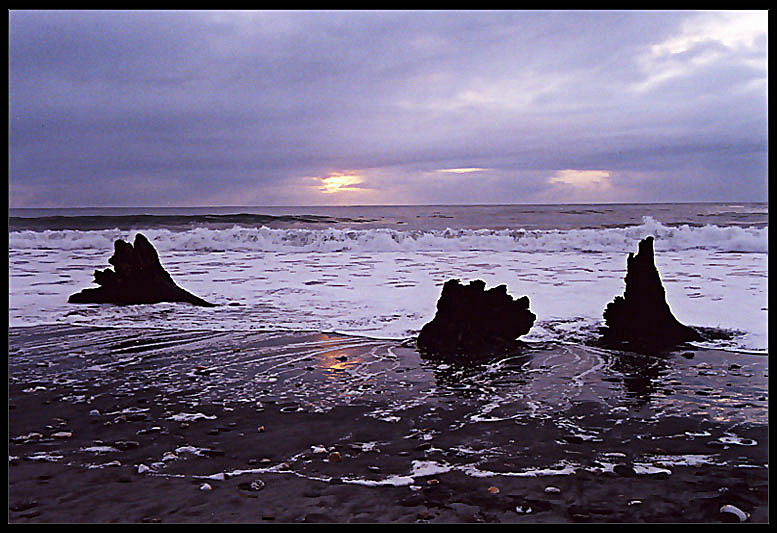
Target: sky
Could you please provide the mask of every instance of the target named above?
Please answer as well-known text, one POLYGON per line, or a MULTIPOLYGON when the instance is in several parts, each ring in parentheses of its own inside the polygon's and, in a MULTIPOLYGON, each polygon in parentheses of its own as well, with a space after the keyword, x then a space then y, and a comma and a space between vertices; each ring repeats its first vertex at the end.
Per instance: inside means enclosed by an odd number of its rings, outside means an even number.
POLYGON ((492 204, 624 202, 767 201, 767 11, 9 11, 9 207, 370 205, 375 204, 492 204))

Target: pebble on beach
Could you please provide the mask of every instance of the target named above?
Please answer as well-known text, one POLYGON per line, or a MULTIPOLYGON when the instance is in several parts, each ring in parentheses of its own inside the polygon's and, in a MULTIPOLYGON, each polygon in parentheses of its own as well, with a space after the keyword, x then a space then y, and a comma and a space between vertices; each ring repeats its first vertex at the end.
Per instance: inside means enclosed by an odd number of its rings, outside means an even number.
POLYGON ((256 479, 249 482, 239 483, 238 487, 240 490, 252 492, 257 492, 263 489, 265 485, 264 481, 260 479, 256 479))
POLYGON ((727 521, 735 521, 744 522, 749 518, 749 514, 745 512, 733 505, 725 505, 720 508, 720 512, 723 516, 723 519, 727 521))
POLYGON ((340 453, 336 451, 334 451, 327 456, 327 459, 329 462, 336 463, 340 462, 342 459, 342 457, 340 453))

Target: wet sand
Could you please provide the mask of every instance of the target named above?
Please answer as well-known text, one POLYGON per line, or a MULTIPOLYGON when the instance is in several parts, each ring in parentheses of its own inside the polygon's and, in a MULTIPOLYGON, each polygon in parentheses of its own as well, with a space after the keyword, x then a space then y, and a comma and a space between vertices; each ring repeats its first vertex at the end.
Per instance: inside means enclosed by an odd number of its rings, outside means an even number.
POLYGON ((399 343, 320 334, 129 331, 65 327, 9 329, 9 522, 118 523, 480 522, 715 522, 739 520, 720 508, 729 505, 749 514, 747 522, 768 522, 767 358, 707 350, 691 350, 636 365, 637 356, 608 354, 591 348, 542 345, 513 360, 468 370, 421 360, 414 348, 399 343))

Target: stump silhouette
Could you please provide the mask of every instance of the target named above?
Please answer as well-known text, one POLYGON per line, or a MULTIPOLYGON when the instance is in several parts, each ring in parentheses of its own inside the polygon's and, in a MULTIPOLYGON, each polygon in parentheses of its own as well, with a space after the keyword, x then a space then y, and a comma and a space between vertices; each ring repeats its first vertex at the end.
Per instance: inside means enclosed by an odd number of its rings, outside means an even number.
POLYGON ((665 298, 665 291, 654 263, 653 237, 649 236, 639 242, 637 254, 629 253, 625 281, 625 291, 623 296, 617 296, 606 307, 603 313, 605 324, 602 333, 602 341, 607 344, 620 344, 627 343, 636 344, 652 348, 667 347, 690 341, 703 340, 702 336, 694 329, 679 322, 673 315, 665 298))
POLYGON ((161 265, 156 251, 144 235, 138 233, 135 238, 134 245, 122 240, 116 240, 114 244, 114 252, 108 261, 116 269, 94 270, 94 282, 101 286, 97 288, 87 288, 69 297, 68 303, 110 303, 123 305, 138 304, 149 304, 165 302, 183 302, 195 305, 211 307, 214 305, 192 294, 175 284, 168 272, 161 265))
POLYGON ((514 349, 521 344, 516 339, 530 330, 536 317, 529 309, 529 299, 525 296, 516 300, 506 293, 506 285, 501 285, 485 291, 485 281, 475 280, 463 286, 458 279, 445 282, 438 302, 436 316, 422 328, 417 339, 417 345, 423 354, 437 357, 454 356, 461 356, 467 359, 480 359, 496 355, 514 349))

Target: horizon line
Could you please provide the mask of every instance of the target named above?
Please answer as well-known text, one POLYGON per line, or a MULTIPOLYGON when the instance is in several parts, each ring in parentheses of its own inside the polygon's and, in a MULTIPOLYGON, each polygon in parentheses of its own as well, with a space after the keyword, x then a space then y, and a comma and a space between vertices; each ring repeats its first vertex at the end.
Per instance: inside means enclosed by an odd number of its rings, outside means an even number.
POLYGON ((181 205, 131 205, 127 206, 113 205, 45 206, 9 206, 8 210, 15 209, 142 209, 147 208, 158 209, 163 208, 176 209, 229 208, 343 208, 368 207, 487 207, 510 206, 548 206, 571 205, 666 205, 689 204, 720 204, 759 203, 768 204, 768 200, 740 200, 668 201, 658 202, 654 201, 634 202, 572 202, 566 203, 562 202, 538 203, 525 202, 519 203, 415 203, 403 204, 399 203, 383 204, 375 203, 367 204, 299 204, 257 205, 195 205, 191 206, 181 205))

